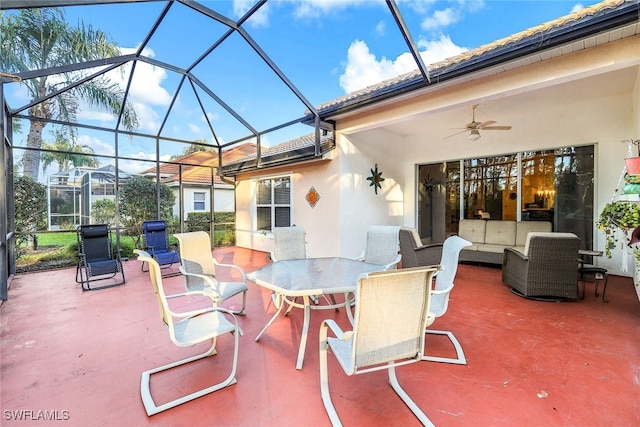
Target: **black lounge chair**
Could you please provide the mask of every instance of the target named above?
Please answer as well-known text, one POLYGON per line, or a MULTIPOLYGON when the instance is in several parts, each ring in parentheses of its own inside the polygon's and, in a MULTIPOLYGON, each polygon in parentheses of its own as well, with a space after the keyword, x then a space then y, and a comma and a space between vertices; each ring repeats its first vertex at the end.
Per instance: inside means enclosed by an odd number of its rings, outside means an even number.
POLYGON ((111 230, 107 224, 96 224, 92 225, 82 225, 77 228, 78 250, 78 255, 79 259, 77 267, 76 278, 76 282, 81 284, 83 291, 100 289, 117 286, 121 285, 125 283, 125 278, 120 255, 120 250, 115 251, 112 249, 111 230), (91 286, 95 281, 109 280, 108 284, 97 287, 91 286))

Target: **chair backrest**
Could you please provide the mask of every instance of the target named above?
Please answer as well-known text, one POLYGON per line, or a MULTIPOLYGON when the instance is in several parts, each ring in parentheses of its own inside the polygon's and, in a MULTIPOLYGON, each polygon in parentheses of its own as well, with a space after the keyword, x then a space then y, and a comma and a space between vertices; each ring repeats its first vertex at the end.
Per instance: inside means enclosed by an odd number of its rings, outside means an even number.
POLYGON ((290 227, 275 227, 273 232, 274 234, 274 250, 271 255, 273 261, 281 260, 300 259, 306 258, 306 252, 305 231, 303 227, 297 226, 290 227))
POLYGON ((156 297, 159 308, 160 315, 163 321, 167 326, 172 325, 173 321, 170 310, 169 309, 167 300, 163 285, 160 267, 156 260, 150 256, 147 252, 138 249, 134 249, 134 252, 138 254, 138 260, 149 264, 149 270, 151 281, 156 297))
POLYGON ((148 221, 144 221, 142 225, 142 231, 145 247, 152 247, 156 251, 166 251, 169 249, 168 244, 168 237, 166 229, 167 228, 165 220, 152 220, 148 221))
MULTIPOLYGON (((178 239, 180 247, 181 264, 185 271, 189 273, 215 276, 215 270, 209 234, 203 231, 196 231, 198 232, 177 233, 173 235, 178 239)), ((187 276, 187 282, 192 278, 187 276)))
POLYGON ((453 235, 447 238, 443 245, 443 250, 440 265, 441 270, 437 273, 434 288, 437 291, 443 291, 449 288, 449 292, 439 294, 435 293, 432 297, 430 312, 437 317, 442 315, 447 311, 449 297, 449 293, 453 286, 459 262, 459 256, 460 252, 463 248, 471 245, 472 243, 458 236, 453 235))
POLYGON ((77 232, 79 251, 83 253, 88 263, 112 259, 112 251, 109 225, 105 224, 93 224, 91 225, 82 225, 78 227, 77 232))
POLYGON ((383 226, 375 225, 368 227, 367 232, 366 245, 364 255, 364 261, 367 262, 380 265, 386 265, 392 262, 398 257, 399 247, 399 233, 400 227, 396 226, 383 226))
POLYGON ((370 273, 361 277, 357 285, 353 335, 352 357, 354 370, 359 370, 376 365, 403 359, 420 360, 424 351, 425 330, 430 299, 430 284, 437 267, 419 267, 413 268, 370 273))
MULTIPOLYGON (((525 249, 524 254, 529 257, 542 257, 549 258, 559 255, 554 252, 549 250, 556 243, 560 244, 563 240, 567 240, 573 242, 577 239, 579 245, 580 240, 574 233, 552 232, 528 232, 525 244, 525 249)), ((568 255, 574 259, 577 259, 576 254, 571 253, 568 255)), ((561 254, 567 253, 563 251, 561 254)))

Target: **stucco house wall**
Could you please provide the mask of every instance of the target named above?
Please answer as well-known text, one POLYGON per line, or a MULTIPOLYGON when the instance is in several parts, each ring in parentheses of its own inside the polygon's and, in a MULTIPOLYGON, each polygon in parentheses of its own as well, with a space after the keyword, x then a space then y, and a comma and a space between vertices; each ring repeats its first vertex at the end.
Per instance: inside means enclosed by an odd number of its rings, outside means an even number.
MULTIPOLYGON (((194 186, 186 184, 183 189, 184 201, 184 208, 183 219, 186 220, 190 212, 209 212, 211 207, 211 186, 194 186), (194 193, 205 193, 205 208, 202 210, 194 210, 194 193)), ((214 190, 214 212, 233 212, 235 209, 235 189, 231 186, 227 186, 223 187, 216 183, 214 190)), ((176 202, 173 207, 173 214, 176 218, 180 216, 180 191, 178 187, 172 187, 176 202)))
MULTIPOLYGON (((440 88, 417 91, 381 103, 364 111, 354 111, 331 118, 336 122, 336 148, 332 152, 332 159, 327 162, 287 167, 294 177, 294 223, 305 227, 310 248, 315 256, 337 255, 355 257, 362 251, 367 225, 378 224, 417 226, 416 166, 421 164, 572 146, 595 145, 595 220, 605 204, 610 201, 622 173, 628 146, 620 141, 640 136, 640 36, 634 36, 494 74, 480 75, 468 82, 452 82, 440 88), (483 131, 481 140, 471 141, 464 135, 444 139, 470 120, 470 116, 460 114, 461 107, 479 103, 488 117, 513 127, 510 131, 483 131), (367 180, 376 164, 385 179, 377 196, 367 180), (303 198, 312 185, 322 196, 317 206, 311 209, 303 198)), ((260 250, 270 250, 269 237, 251 232, 254 213, 252 179, 273 174, 276 170, 262 170, 240 176, 236 194, 238 245, 260 250)), ((612 259, 600 258, 597 262, 614 274, 631 274, 619 271, 623 250, 617 248, 612 259)), ((594 229, 595 249, 602 250, 605 240, 602 232, 594 229)))

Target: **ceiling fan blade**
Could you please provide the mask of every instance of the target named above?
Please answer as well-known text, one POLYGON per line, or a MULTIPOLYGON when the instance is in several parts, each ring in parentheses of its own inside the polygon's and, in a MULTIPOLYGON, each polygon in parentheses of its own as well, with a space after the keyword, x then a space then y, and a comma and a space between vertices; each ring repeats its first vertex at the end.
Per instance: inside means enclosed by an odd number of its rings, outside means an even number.
POLYGON ((510 130, 511 128, 511 126, 488 126, 490 127, 485 127, 481 129, 483 130, 510 130))
POLYGON ((454 136, 464 133, 468 131, 468 129, 466 129, 461 131, 460 131, 445 137, 442 139, 447 139, 454 136))
POLYGON ((497 123, 496 121, 490 120, 491 121, 486 121, 479 124, 478 124, 476 128, 478 129, 482 129, 486 127, 487 126, 497 123))

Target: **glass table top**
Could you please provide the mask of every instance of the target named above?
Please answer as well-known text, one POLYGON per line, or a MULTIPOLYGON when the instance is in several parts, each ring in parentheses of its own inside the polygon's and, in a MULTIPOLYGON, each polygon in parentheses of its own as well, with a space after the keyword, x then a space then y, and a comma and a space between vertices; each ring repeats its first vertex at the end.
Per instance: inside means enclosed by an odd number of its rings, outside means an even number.
POLYGON ((313 258, 277 261, 248 274, 247 278, 259 285, 284 294, 293 296, 300 295, 341 293, 354 290, 358 279, 362 274, 382 270, 384 266, 346 258, 332 257, 328 258, 313 258))

